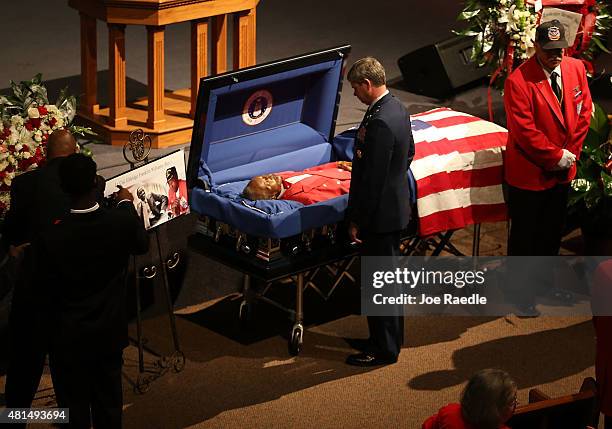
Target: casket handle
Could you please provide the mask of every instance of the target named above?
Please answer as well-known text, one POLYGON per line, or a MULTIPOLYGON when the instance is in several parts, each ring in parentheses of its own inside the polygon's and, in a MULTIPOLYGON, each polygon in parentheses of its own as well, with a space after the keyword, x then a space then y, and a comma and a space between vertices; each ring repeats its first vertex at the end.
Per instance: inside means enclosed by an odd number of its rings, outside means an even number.
POLYGON ((219 242, 222 230, 222 228, 219 224, 219 226, 217 226, 214 238, 214 240, 217 244, 219 242))

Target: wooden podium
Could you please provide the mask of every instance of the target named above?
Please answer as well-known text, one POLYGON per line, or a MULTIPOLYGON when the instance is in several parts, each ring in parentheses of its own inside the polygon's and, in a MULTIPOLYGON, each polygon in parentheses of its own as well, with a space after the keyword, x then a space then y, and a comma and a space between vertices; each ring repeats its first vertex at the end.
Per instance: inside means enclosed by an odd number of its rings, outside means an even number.
POLYGON ((89 125, 108 143, 123 146, 129 139, 130 132, 139 127, 151 137, 153 147, 159 148, 189 142, 191 138, 199 80, 208 74, 208 37, 212 38, 210 55, 211 75, 228 71, 228 48, 227 43, 228 20, 230 16, 234 19, 233 49, 233 64, 235 69, 254 65, 256 61, 256 6, 260 0, 68 0, 69 6, 78 10, 80 15, 81 59, 81 76, 82 86, 78 114, 89 125), (164 30, 166 25, 191 21, 191 88, 171 92, 164 89, 164 30), (125 25, 145 25, 147 30, 147 43, 148 97, 128 103, 126 99, 125 25), (106 22, 108 29, 109 83, 109 107, 100 107, 97 100, 97 48, 96 31, 97 19, 106 22))

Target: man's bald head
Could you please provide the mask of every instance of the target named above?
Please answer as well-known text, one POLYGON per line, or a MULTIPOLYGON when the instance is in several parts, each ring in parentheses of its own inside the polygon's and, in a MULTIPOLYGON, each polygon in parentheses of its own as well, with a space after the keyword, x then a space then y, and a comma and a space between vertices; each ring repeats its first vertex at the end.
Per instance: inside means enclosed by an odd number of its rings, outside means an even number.
POLYGON ((67 130, 62 129, 60 130, 54 130, 49 137, 47 145, 47 158, 52 159, 60 157, 65 157, 75 153, 77 149, 77 142, 74 136, 67 130))
POLYGON ((262 175, 252 178, 243 191, 243 195, 250 200, 256 200, 277 199, 282 190, 282 179, 279 175, 272 174, 262 175))

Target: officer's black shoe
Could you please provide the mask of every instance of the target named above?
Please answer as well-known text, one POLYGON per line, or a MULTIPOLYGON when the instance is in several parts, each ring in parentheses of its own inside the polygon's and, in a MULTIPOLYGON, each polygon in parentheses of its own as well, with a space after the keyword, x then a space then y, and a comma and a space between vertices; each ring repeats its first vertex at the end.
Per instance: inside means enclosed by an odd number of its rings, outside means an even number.
POLYGON ((351 355, 346 359, 346 363, 350 365, 357 366, 365 367, 387 365, 392 364, 397 362, 397 358, 389 358, 377 356, 376 354, 365 352, 351 355))
POLYGON ((515 313, 517 317, 522 318, 535 318, 540 316, 541 315, 540 311, 536 308, 534 304, 516 304, 516 307, 518 311, 515 313))

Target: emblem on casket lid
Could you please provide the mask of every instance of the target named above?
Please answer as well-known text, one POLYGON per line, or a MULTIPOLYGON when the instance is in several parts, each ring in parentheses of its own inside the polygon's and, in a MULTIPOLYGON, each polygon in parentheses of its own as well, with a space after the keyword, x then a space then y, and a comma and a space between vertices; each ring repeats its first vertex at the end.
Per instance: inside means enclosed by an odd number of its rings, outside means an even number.
POLYGON ((273 106, 273 96, 268 90, 258 90, 250 96, 244 104, 242 118, 245 124, 252 126, 262 123, 270 114, 273 106))

